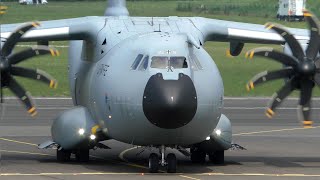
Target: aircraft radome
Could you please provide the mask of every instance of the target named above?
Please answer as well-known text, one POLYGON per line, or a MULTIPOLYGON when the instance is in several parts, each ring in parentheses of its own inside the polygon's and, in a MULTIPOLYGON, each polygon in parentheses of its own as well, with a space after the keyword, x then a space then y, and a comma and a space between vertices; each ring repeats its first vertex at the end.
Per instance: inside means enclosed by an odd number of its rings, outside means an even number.
POLYGON ((319 59, 316 57, 319 51, 319 21, 311 14, 305 11, 305 17, 310 26, 311 31, 300 29, 286 29, 276 24, 267 24, 267 28, 262 25, 225 21, 198 17, 130 17, 124 0, 110 0, 104 16, 86 17, 20 24, 7 24, 1 26, 1 36, 2 40, 0 65, 1 75, 1 88, 9 88, 24 104, 31 115, 36 115, 37 111, 33 104, 30 96, 16 81, 13 76, 20 76, 42 81, 52 87, 56 87, 56 81, 49 75, 42 71, 18 67, 16 64, 34 56, 49 54, 58 57, 59 51, 48 47, 49 41, 70 41, 69 54, 69 77, 71 94, 75 108, 65 111, 55 119, 51 129, 52 140, 39 145, 40 148, 57 147, 57 161, 70 161, 70 154, 75 154, 77 159, 84 162, 89 160, 89 150, 95 148, 108 148, 99 142, 111 139, 139 146, 153 147, 159 149, 159 154, 155 153, 150 154, 149 161, 150 172, 157 172, 160 166, 166 166, 169 173, 176 172, 177 161, 174 153, 167 154, 166 149, 171 148, 176 149, 185 155, 190 156, 193 163, 205 162, 207 154, 213 163, 224 163, 224 151, 232 147, 232 132, 230 120, 221 112, 223 108, 224 89, 222 79, 215 62, 203 48, 203 44, 208 41, 217 41, 230 42, 230 54, 236 56, 240 54, 245 43, 284 44, 286 54, 276 51, 271 48, 255 49, 247 53, 247 57, 265 56, 284 64, 285 68, 279 71, 261 73, 247 84, 248 90, 265 81, 283 78, 287 80, 285 86, 275 95, 267 112, 267 116, 273 116, 276 108, 293 89, 301 89, 300 114, 305 126, 311 126, 313 122, 309 119, 311 94, 314 86, 319 84, 319 59), (38 42, 39 46, 25 50, 17 54, 11 52, 17 42, 38 42))

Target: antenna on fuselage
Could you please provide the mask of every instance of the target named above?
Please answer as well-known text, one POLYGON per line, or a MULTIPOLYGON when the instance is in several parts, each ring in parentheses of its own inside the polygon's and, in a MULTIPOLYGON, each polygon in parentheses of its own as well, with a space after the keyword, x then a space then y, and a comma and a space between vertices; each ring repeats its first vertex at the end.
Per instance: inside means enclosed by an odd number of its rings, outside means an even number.
POLYGON ((107 16, 129 16, 129 12, 126 6, 126 0, 108 0, 108 5, 104 15, 107 16))

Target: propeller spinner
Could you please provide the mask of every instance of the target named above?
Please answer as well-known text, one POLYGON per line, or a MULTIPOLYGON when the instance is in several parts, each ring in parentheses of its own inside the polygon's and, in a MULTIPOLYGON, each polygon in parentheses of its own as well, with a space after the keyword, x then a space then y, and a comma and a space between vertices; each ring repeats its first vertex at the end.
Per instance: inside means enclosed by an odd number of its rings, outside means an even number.
POLYGON ((283 64, 285 68, 274 71, 266 71, 258 74, 250 80, 246 87, 248 91, 254 89, 254 87, 262 83, 273 80, 284 78, 289 79, 281 89, 273 95, 273 97, 266 111, 266 115, 270 118, 274 116, 276 108, 281 104, 286 97, 290 95, 293 90, 300 90, 300 98, 298 108, 298 116, 305 128, 312 127, 313 122, 310 120, 311 104, 312 92, 315 84, 320 85, 320 58, 317 57, 320 47, 319 20, 314 15, 305 10, 304 14, 305 18, 309 25, 310 29, 310 39, 309 44, 305 52, 295 37, 284 27, 280 25, 271 23, 266 24, 266 29, 271 29, 283 37, 286 42, 289 46, 292 52, 292 56, 283 53, 275 50, 272 48, 258 48, 251 50, 246 53, 246 58, 252 58, 255 56, 260 56, 265 57, 283 64))
POLYGON ((40 46, 29 48, 20 52, 16 53, 12 53, 12 51, 23 35, 33 28, 38 27, 39 23, 34 22, 23 25, 11 34, 6 41, 2 47, 0 51, 0 73, 1 77, 0 79, 1 89, 0 87, 1 95, 1 103, 2 101, 2 89, 7 88, 11 90, 20 100, 24 104, 31 116, 36 116, 37 112, 29 92, 28 92, 17 82, 13 76, 17 76, 31 79, 36 80, 49 84, 50 88, 57 88, 57 81, 50 75, 41 70, 35 69, 37 70, 15 66, 19 63, 33 57, 43 55, 50 54, 53 56, 58 56, 60 55, 58 51, 54 49, 47 46, 40 46))

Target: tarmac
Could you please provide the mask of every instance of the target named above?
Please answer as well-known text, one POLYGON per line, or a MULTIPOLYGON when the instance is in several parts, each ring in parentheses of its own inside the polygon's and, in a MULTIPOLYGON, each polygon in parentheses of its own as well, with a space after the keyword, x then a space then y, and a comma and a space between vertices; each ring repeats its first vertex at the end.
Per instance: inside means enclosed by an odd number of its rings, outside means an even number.
POLYGON ((0 110, 0 151, 1 155, 0 180, 13 179, 30 179, 34 180, 41 179, 99 179, 183 179, 195 180, 216 179, 258 179, 262 180, 269 179, 320 179, 320 128, 319 119, 320 99, 315 99, 313 109, 313 119, 315 123, 314 128, 304 129, 297 119, 297 99, 288 99, 280 109, 274 119, 269 119, 263 114, 269 98, 226 98, 224 113, 231 119, 233 126, 233 141, 248 150, 230 150, 225 153, 225 165, 215 165, 208 162, 204 164, 192 164, 189 158, 174 150, 169 150, 176 153, 178 160, 177 174, 166 174, 164 169, 156 174, 149 174, 147 168, 150 151, 112 140, 103 142, 113 149, 107 150, 98 149, 90 151, 90 163, 79 163, 74 160, 68 163, 57 163, 55 150, 39 150, 36 145, 50 139, 50 127, 54 119, 60 112, 72 108, 72 101, 68 98, 34 98, 40 114, 35 118, 30 117, 22 106, 14 99, 6 99, 0 110))

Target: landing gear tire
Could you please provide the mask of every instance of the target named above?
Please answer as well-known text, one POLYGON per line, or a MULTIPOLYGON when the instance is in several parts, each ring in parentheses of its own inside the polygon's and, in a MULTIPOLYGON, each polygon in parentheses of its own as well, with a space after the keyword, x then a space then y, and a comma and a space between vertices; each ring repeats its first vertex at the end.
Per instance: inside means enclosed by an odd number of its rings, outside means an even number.
POLYGON ((167 172, 170 173, 176 173, 177 164, 177 160, 175 154, 171 153, 167 155, 167 172))
POLYGON ((224 164, 224 151, 216 151, 216 152, 209 154, 209 158, 212 163, 217 164, 224 164))
POLYGON ((76 158, 77 161, 82 162, 88 162, 89 160, 89 149, 82 149, 78 150, 75 154, 76 158))
POLYGON ((152 173, 157 173, 159 169, 159 156, 157 154, 153 153, 151 155, 150 153, 149 160, 149 172, 152 173))
POLYGON ((191 148, 191 161, 194 163, 202 164, 205 163, 206 157, 206 153, 198 149, 196 150, 192 150, 191 148))
POLYGON ((57 161, 62 162, 66 162, 70 161, 71 152, 63 149, 57 149, 57 161))

